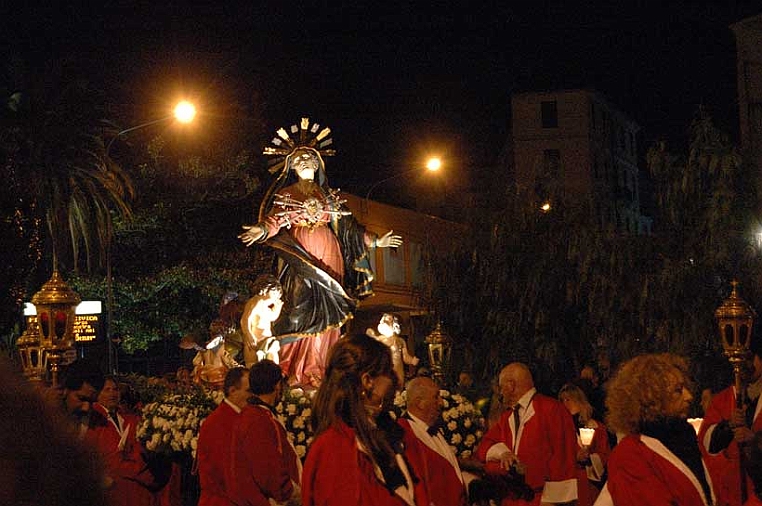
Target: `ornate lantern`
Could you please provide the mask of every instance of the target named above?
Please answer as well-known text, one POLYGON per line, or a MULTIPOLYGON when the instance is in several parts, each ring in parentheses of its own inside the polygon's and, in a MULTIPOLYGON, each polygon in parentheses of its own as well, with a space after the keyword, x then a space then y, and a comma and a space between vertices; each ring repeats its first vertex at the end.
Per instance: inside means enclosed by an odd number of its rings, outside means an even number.
POLYGON ((40 345, 39 341, 38 326, 36 320, 30 320, 27 328, 23 334, 17 339, 16 344, 19 351, 24 376, 31 381, 40 381, 44 380, 47 369, 47 363, 45 359, 45 351, 40 345))
POLYGON ((449 366, 452 347, 452 340, 448 334, 442 329, 441 321, 439 321, 434 329, 425 339, 428 349, 429 361, 432 371, 432 376, 440 385, 443 384, 446 371, 449 366))
POLYGON ((31 301, 35 306, 37 314, 39 345, 42 349, 46 350, 47 360, 51 365, 51 373, 53 386, 57 385, 59 368, 63 361, 67 351, 73 349, 74 339, 73 328, 75 316, 75 308, 81 301, 80 296, 68 286, 56 270, 52 276, 32 298, 31 301))
POLYGON ((744 301, 738 294, 738 280, 731 281, 732 291, 730 295, 715 312, 721 341, 725 355, 733 366, 737 401, 743 404, 743 387, 742 368, 750 356, 750 350, 752 335, 752 327, 756 314, 749 304, 744 301))

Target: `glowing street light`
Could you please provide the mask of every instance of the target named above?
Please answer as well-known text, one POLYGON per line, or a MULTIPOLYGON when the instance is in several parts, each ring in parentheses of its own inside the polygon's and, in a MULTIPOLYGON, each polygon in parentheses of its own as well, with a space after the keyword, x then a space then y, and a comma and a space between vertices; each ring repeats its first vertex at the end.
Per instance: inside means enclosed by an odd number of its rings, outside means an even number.
POLYGON ((191 103, 185 100, 178 103, 175 107, 173 113, 176 120, 182 123, 186 124, 192 122, 196 114, 196 110, 195 106, 191 103))
MULTIPOLYGON (((407 175, 421 170, 420 165, 408 170, 391 176, 378 181, 371 186, 368 191, 365 198, 366 204, 370 197, 372 191, 381 184, 407 175)), ((436 172, 440 170, 442 166, 441 158, 433 157, 428 159, 425 165, 426 170, 430 172, 436 172)))
POLYGON ((427 162, 426 166, 427 170, 434 172, 440 170, 442 163, 440 158, 436 157, 431 157, 427 162))
POLYGON ((111 139, 106 147, 105 152, 108 157, 111 147, 115 140, 127 133, 153 125, 174 119, 180 123, 187 124, 193 121, 196 115, 196 108, 190 101, 182 100, 176 104, 172 114, 161 118, 140 124, 123 130, 119 132, 111 139))

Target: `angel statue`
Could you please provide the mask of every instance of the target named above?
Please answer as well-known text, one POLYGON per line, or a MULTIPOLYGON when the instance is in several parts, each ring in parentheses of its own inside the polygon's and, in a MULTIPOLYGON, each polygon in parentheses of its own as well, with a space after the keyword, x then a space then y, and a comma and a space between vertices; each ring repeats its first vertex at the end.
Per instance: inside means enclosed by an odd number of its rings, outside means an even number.
POLYGON ((396 374, 398 382, 397 385, 399 390, 404 389, 405 373, 405 364, 416 366, 420 360, 409 352, 405 340, 400 336, 401 330, 398 318, 388 313, 384 313, 381 318, 376 330, 369 328, 365 331, 367 335, 380 341, 389 347, 392 353, 393 368, 396 374))
POLYGON ((372 294, 372 274, 369 255, 374 248, 401 246, 402 238, 390 231, 380 237, 366 229, 355 220, 338 191, 330 188, 327 183, 323 155, 332 155, 336 152, 331 148, 330 129, 311 124, 308 118, 302 118, 300 125, 293 125, 290 130, 299 139, 293 139, 283 127, 263 153, 280 157, 271 171, 277 171, 278 175, 263 199, 257 224, 242 227, 245 231, 238 236, 246 246, 261 242, 273 248, 277 258, 276 275, 283 288, 284 305, 281 316, 274 322, 272 332, 281 342, 280 365, 292 384, 317 387, 322 380, 328 350, 341 336, 341 326, 351 318, 359 300, 372 294))
POLYGON ((253 289, 255 295, 246 302, 240 321, 243 337, 243 358, 247 368, 264 359, 268 359, 278 364, 279 358, 280 342, 272 335, 272 324, 279 316, 283 306, 281 285, 273 275, 265 275, 260 277, 255 281, 253 289))

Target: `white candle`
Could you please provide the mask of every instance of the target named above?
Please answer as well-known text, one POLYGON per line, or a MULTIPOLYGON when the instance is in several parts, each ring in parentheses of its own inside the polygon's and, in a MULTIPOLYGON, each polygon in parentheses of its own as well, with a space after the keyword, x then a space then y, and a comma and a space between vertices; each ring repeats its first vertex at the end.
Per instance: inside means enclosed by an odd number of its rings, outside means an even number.
POLYGON ((703 418, 688 418, 687 420, 693 427, 697 434, 698 434, 701 425, 703 420, 703 418))
POLYGON ((580 428, 579 431, 581 444, 584 446, 589 446, 592 442, 595 430, 591 428, 580 428))

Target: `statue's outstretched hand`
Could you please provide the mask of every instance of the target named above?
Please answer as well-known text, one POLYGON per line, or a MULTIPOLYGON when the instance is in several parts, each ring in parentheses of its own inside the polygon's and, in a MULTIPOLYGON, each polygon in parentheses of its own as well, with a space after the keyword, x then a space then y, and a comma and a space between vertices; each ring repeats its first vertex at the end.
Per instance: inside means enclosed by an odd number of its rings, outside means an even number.
POLYGON ((265 238, 266 232, 261 226, 257 225, 250 226, 243 226, 244 232, 238 235, 238 237, 247 247, 265 238))
POLYGON ((393 235, 393 230, 390 231, 376 239, 376 246, 381 248, 386 247, 391 247, 395 248, 400 246, 402 243, 402 237, 398 235, 393 235))

